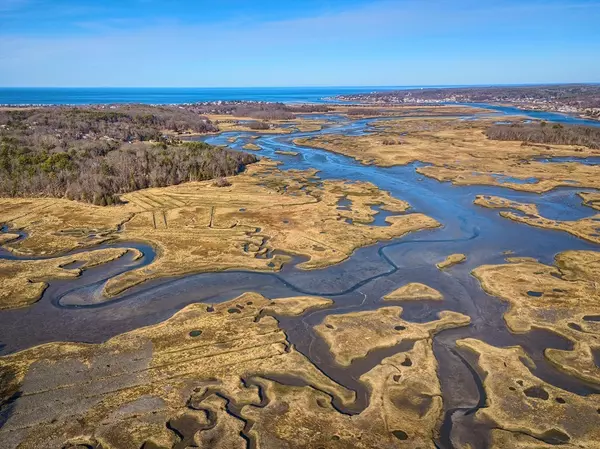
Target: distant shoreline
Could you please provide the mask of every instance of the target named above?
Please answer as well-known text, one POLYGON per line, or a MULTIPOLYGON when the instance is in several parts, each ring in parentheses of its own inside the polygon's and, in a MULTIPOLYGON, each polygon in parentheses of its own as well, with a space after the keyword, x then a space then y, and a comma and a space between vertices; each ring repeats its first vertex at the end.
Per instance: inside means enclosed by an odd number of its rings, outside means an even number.
POLYGON ((564 86, 597 86, 600 91, 600 84, 593 83, 579 84, 544 84, 443 86, 418 86, 308 87, 300 87, 208 88, 146 88, 140 87, 130 88, 94 87, 0 87, 0 106, 71 106, 94 105, 125 104, 139 103, 153 105, 177 105, 216 101, 255 101, 293 103, 346 103, 341 98, 346 96, 365 95, 398 91, 427 91, 438 89, 471 89, 564 86))
POLYGON ((507 106, 530 111, 553 112, 572 115, 589 120, 600 120, 600 84, 557 84, 555 85, 504 86, 468 87, 438 88, 424 89, 405 89, 393 91, 381 91, 377 92, 339 95, 335 99, 348 102, 355 102, 372 106, 425 105, 448 104, 486 104, 500 106, 507 106))

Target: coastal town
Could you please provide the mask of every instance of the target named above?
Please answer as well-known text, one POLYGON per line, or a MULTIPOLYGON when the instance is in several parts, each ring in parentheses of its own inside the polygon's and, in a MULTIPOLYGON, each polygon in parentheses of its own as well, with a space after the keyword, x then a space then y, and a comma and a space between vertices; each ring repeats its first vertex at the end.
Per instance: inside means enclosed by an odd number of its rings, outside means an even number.
POLYGON ((512 106, 521 109, 572 114, 585 118, 600 120, 600 85, 591 84, 581 85, 572 85, 535 86, 478 87, 442 88, 429 88, 379 91, 366 94, 340 95, 334 98, 341 101, 383 105, 420 105, 483 103, 512 106))

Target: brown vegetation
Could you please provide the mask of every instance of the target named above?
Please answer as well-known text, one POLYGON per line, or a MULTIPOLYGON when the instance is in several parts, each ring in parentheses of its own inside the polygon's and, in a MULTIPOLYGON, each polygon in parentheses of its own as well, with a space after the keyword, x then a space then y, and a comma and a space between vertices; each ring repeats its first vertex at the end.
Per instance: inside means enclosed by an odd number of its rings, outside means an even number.
POLYGON ((458 253, 460 254, 454 254, 447 256, 447 258, 443 261, 436 264, 437 268, 441 270, 448 268, 460 263, 463 263, 468 258, 463 254, 458 253))
POLYGON ((249 440, 256 449, 293 448, 365 449, 400 447, 433 448, 444 409, 430 334, 440 327, 438 322, 410 325, 429 329, 418 333, 419 339, 410 350, 386 358, 359 377, 368 392, 368 407, 354 416, 339 411, 355 403, 356 394, 333 381, 291 345, 277 320, 264 314, 275 307, 280 315, 299 315, 315 307, 327 307, 317 298, 291 298, 272 301, 256 293, 248 293, 222 304, 195 304, 188 306, 163 323, 131 331, 100 344, 50 343, 0 358, 1 402, 18 395, 17 405, 0 430, 0 442, 23 449, 88 447, 112 449, 208 447, 218 449, 240 449, 248 447, 249 440))
MULTIPOLYGON (((500 216, 521 223, 541 228, 567 232, 577 237, 596 243, 600 243, 600 214, 598 214, 576 220, 555 220, 544 217, 540 214, 537 205, 530 203, 522 203, 495 196, 478 195, 474 201, 474 204, 491 209, 501 209, 500 216)), ((593 193, 589 194, 581 193, 582 198, 593 198, 593 193)), ((590 203, 590 207, 599 208, 598 204, 590 203)))
POLYGON ((447 118, 404 118, 381 121, 372 123, 375 132, 358 136, 334 134, 327 134, 295 139, 295 144, 325 149, 352 157, 367 165, 372 164, 383 166, 403 165, 418 161, 431 165, 416 168, 418 172, 441 181, 450 181, 456 184, 476 184, 499 185, 517 190, 544 192, 559 186, 600 188, 600 166, 586 165, 578 162, 548 163, 538 160, 543 157, 591 157, 600 155, 600 150, 574 145, 540 144, 488 139, 485 132, 494 122, 488 119, 469 121, 447 118), (401 143, 397 138, 401 135, 401 143))
POLYGON ((27 306, 39 300, 47 286, 46 281, 52 279, 68 279, 78 277, 84 269, 106 263, 123 256, 129 250, 112 248, 79 253, 71 256, 65 256, 51 259, 29 260, 0 260, 0 310, 27 306), (80 262, 76 269, 68 266, 74 262, 80 262))
POLYGON ((216 187, 226 187, 231 186, 231 184, 226 178, 222 177, 218 178, 212 183, 216 187))
POLYGON ((64 147, 73 141, 84 140, 92 142, 99 140, 112 140, 123 142, 160 140, 165 131, 180 133, 187 131, 198 133, 216 132, 217 128, 205 117, 178 107, 167 106, 123 105, 110 107, 104 106, 74 107, 69 106, 11 109, 0 109, 0 125, 4 131, 12 129, 26 135, 30 141, 46 147, 64 147))
POLYGON ((378 110, 374 109, 364 108, 352 108, 352 107, 347 109, 346 114, 349 116, 375 116, 382 115, 382 112, 378 110))
POLYGON ((270 128, 270 126, 267 122, 261 121, 251 121, 246 124, 246 126, 252 130, 265 130, 270 128))
POLYGON ((110 280, 106 288, 107 296, 93 299, 104 301, 132 286, 150 279, 204 271, 215 271, 233 268, 276 271, 291 258, 284 253, 305 255, 308 259, 298 266, 305 269, 320 268, 343 261, 357 248, 380 241, 398 237, 412 231, 439 226, 436 221, 422 214, 408 213, 387 217, 388 226, 372 226, 376 212, 371 206, 380 204, 385 211, 405 212, 409 205, 368 183, 348 183, 344 181, 320 181, 313 171, 278 171, 274 164, 265 161, 250 165, 243 174, 228 178, 231 187, 215 187, 212 181, 186 183, 170 187, 141 190, 123 195, 124 204, 110 209, 66 200, 48 199, 0 199, 0 223, 7 223, 10 229, 20 229, 29 234, 27 238, 4 245, 21 254, 53 254, 97 244, 111 239, 145 241, 157 248, 158 257, 151 265, 125 273, 110 280), (350 210, 339 210, 337 204, 343 196, 352 202, 350 210))
POLYGON ((600 329, 600 323, 587 317, 600 317, 600 290, 597 285, 600 274, 600 252, 592 251, 566 251, 555 256, 555 266, 550 266, 534 261, 522 261, 499 265, 484 265, 474 270, 473 274, 480 282, 485 291, 507 302, 509 306, 504 318, 509 329, 516 333, 528 333, 534 328, 547 329, 574 342, 573 348, 568 350, 549 348, 544 353, 545 357, 558 367, 571 375, 596 383, 600 383, 600 370, 596 365, 593 354, 600 349, 600 343, 597 336, 600 329))
POLYGON ((518 141, 538 143, 566 145, 579 145, 594 149, 600 149, 600 127, 553 124, 548 124, 545 122, 528 124, 520 123, 516 123, 508 125, 504 124, 497 124, 493 125, 486 130, 486 135, 492 140, 518 141))
POLYGON ((259 146, 253 143, 248 143, 243 146, 243 149, 253 151, 260 151, 262 148, 259 146))
POLYGON ((472 106, 450 105, 381 105, 376 108, 350 104, 348 105, 332 105, 330 113, 341 115, 345 115, 354 119, 361 118, 394 117, 445 117, 470 116, 490 113, 492 110, 472 106))
POLYGON ((443 296, 441 292, 427 285, 420 283, 409 283, 382 297, 385 301, 408 300, 443 300, 443 296))
POLYGON ((479 370, 483 372, 483 385, 487 398, 485 405, 475 411, 475 421, 490 423, 491 435, 489 447, 493 449, 535 449, 562 447, 590 449, 596 449, 600 440, 600 414, 598 410, 600 402, 600 395, 596 394, 585 396, 560 388, 534 375, 532 368, 535 364, 524 350, 518 346, 500 348, 492 346, 482 341, 469 338, 457 341, 457 345, 476 354, 479 370))
POLYGON ((377 349, 395 346, 406 340, 412 341, 428 339, 441 330, 469 325, 470 320, 468 316, 452 311, 443 311, 438 314, 438 320, 422 323, 408 322, 401 318, 403 307, 384 307, 371 311, 352 312, 340 315, 334 314, 326 316, 322 323, 314 327, 319 336, 325 340, 337 363, 343 366, 349 366, 356 359, 365 357, 370 352, 377 349))
POLYGON ((300 154, 297 152, 293 151, 279 150, 275 150, 274 153, 276 154, 290 156, 297 156, 300 154))

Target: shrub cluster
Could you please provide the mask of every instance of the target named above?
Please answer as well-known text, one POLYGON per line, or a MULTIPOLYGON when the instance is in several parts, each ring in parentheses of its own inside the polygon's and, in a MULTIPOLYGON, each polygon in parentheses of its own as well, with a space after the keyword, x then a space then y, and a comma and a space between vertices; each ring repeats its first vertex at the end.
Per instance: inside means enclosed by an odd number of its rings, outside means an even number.
POLYGON ((270 129, 270 125, 267 123, 263 121, 252 121, 247 123, 247 125, 250 129, 255 130, 266 130, 270 129))
POLYGON ((213 186, 218 187, 226 187, 231 186, 231 184, 227 179, 223 177, 219 177, 213 182, 213 186))
POLYGON ((328 112, 332 109, 325 105, 312 104, 290 105, 282 103, 257 102, 249 101, 236 101, 220 102, 208 102, 183 105, 180 107, 186 110, 198 114, 214 114, 253 118, 259 120, 286 120, 295 118, 295 114, 310 113, 323 113, 328 112))

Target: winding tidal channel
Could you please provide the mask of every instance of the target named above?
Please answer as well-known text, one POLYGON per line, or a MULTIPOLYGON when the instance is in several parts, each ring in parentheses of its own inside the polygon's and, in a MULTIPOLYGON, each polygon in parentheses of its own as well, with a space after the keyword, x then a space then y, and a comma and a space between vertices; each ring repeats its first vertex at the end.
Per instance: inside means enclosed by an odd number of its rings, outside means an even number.
MULTIPOLYGON (((446 414, 436 446, 447 449, 453 448, 452 440, 469 441, 474 448, 487 447, 488 428, 473 420, 474 411, 485 406, 486 397, 474 355, 456 348, 455 340, 472 337, 497 346, 521 345, 535 363, 532 372, 544 381, 579 395, 600 394, 600 389, 559 371, 547 362, 542 352, 547 348, 571 349, 571 342, 551 332, 538 330, 520 335, 509 332, 502 317, 508 305, 485 293, 470 272, 480 265, 503 263, 508 250, 514 257, 533 257, 546 264, 552 264, 555 254, 567 250, 598 250, 598 246, 565 233, 528 226, 499 217, 498 211, 473 205, 475 195, 495 195, 520 202, 537 204, 542 215, 551 219, 572 220, 592 215, 595 211, 583 205, 577 195, 582 189, 561 188, 542 194, 519 192, 500 187, 478 186, 456 186, 425 177, 414 171, 419 163, 387 168, 363 165, 351 158, 326 151, 294 145, 294 139, 320 133, 361 134, 369 131, 369 123, 382 119, 348 120, 342 117, 312 115, 313 119, 328 119, 329 125, 318 132, 264 135, 251 141, 252 133, 227 133, 202 139, 210 143, 240 149, 250 141, 263 148, 258 155, 282 162, 281 169, 317 169, 319 178, 369 182, 411 204, 413 210, 435 218, 443 226, 357 250, 347 261, 325 269, 306 271, 295 268, 298 258, 278 273, 262 273, 238 270, 190 275, 147 282, 106 303, 90 305, 86 299, 100 294, 104 283, 113 276, 151 262, 156 256, 151 247, 137 242, 99 246, 137 248, 145 255, 137 261, 132 253, 118 260, 86 271, 77 279, 51 281, 41 300, 30 307, 0 312, 0 354, 4 355, 50 341, 102 342, 118 334, 165 320, 189 304, 199 302, 215 303, 231 299, 245 292, 256 292, 270 298, 309 295, 331 298, 335 302, 332 307, 307 314, 300 318, 283 317, 279 320, 291 343, 329 377, 357 393, 357 402, 341 411, 353 414, 367 407, 368 393, 358 378, 392 354, 410 349, 406 343, 392 348, 377 350, 345 367, 336 364, 326 344, 312 329, 327 315, 380 308, 383 295, 408 282, 423 282, 443 293, 445 301, 402 302, 404 320, 418 322, 433 321, 440 310, 452 310, 471 316, 470 326, 442 331, 434 337, 434 351, 437 358, 446 414), (467 262, 443 271, 436 268, 435 263, 454 253, 468 254, 467 262), (299 153, 295 156, 276 153, 281 150, 299 153), (234 144, 227 142, 230 137, 238 137, 234 144)), ((560 115, 535 113, 535 118, 573 121, 560 115)), ((501 121, 502 114, 516 112, 499 108, 496 114, 501 121)), ((19 258, 7 252, 0 252, 0 258, 19 258)), ((376 224, 384 226, 384 220, 376 220, 376 224)))

